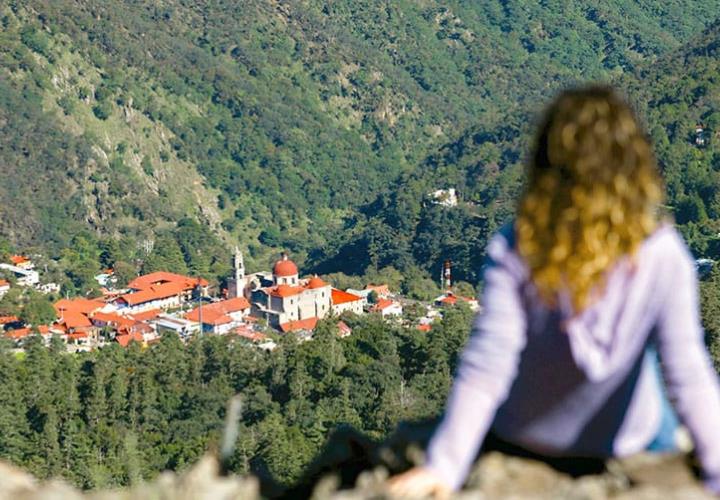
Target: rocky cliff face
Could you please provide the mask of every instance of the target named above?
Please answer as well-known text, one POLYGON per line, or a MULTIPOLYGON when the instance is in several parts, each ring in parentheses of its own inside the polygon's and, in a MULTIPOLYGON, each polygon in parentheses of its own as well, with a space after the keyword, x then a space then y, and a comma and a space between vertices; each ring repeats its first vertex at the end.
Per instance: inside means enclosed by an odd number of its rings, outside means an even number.
MULTIPOLYGON (((493 452, 485 455, 479 460, 471 476, 467 489, 455 496, 459 499, 557 499, 590 500, 611 498, 620 500, 679 499, 686 500, 715 498, 705 493, 691 472, 686 457, 677 455, 638 455, 627 459, 608 462, 605 472, 574 478, 538 461, 493 452)), ((60 481, 39 482, 23 471, 0 462, 0 499, 22 500, 26 499, 117 500, 142 498, 147 499, 261 499, 260 482, 254 477, 221 476, 219 463, 208 455, 193 468, 184 474, 163 473, 155 481, 120 490, 81 492, 60 481)), ((379 466, 360 473, 351 489, 337 489, 341 482, 339 471, 325 475, 317 480, 308 494, 317 499, 352 500, 385 498, 383 483, 388 470, 379 466)))

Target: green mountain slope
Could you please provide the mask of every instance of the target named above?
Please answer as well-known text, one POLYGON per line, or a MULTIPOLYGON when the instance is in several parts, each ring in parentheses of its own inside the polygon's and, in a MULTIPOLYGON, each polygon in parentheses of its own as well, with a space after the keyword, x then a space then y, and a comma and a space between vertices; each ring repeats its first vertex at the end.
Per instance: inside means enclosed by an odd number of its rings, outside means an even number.
MULTIPOLYGON (((332 247, 344 219, 397 179, 462 156, 445 144, 462 144, 465 129, 477 144, 494 143, 481 149, 491 162, 502 166, 518 154, 503 148, 504 141, 514 142, 526 130, 527 116, 554 90, 575 80, 611 78, 651 62, 700 31, 720 6, 720 2, 629 3, 625 2, 545 2, 535 5, 512 1, 451 2, 309 1, 288 4, 262 1, 226 2, 62 0, 51 2, 10 2, 1 12, 0 70, 2 197, 0 234, 20 246, 34 245, 56 252, 82 231, 87 240, 143 242, 167 231, 174 235, 176 221, 186 216, 201 223, 206 240, 239 241, 250 250, 250 265, 265 262, 277 247, 289 248, 301 262, 309 252, 332 247)), ((477 200, 484 206, 496 203, 492 189, 477 200)), ((487 184, 494 174, 480 170, 473 181, 487 184)), ((221 273, 220 253, 205 265, 221 273)), ((122 260, 144 260, 131 250, 124 251, 122 260)))
MULTIPOLYGON (((373 267, 400 266, 402 270, 413 270, 417 265, 435 275, 446 258, 454 262, 453 276, 476 284, 480 276, 481 256, 488 236, 511 217, 523 177, 524 155, 529 145, 528 124, 533 124, 533 114, 529 106, 518 120, 492 130, 480 124, 471 127, 429 156, 416 171, 405 174, 348 222, 346 229, 332 244, 312 255, 321 270, 351 270, 349 263, 373 267), (452 209, 432 203, 428 193, 441 188, 457 188, 461 195, 461 204, 452 209)), ((715 23, 693 39, 688 45, 616 76, 612 82, 626 92, 648 127, 668 189, 668 212, 673 215, 695 255, 720 259, 720 23, 715 23), (703 144, 696 144, 696 128, 702 126, 703 144)))

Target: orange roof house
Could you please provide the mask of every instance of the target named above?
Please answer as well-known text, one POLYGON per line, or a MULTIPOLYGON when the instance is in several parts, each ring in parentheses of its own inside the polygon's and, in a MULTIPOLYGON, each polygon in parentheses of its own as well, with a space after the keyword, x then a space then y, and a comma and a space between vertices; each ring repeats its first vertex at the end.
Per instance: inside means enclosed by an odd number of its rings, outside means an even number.
POLYGON ((435 300, 437 304, 443 306, 451 306, 455 305, 460 301, 468 304, 471 309, 477 309, 478 305, 477 299, 461 296, 456 295, 452 291, 448 291, 442 296, 435 300))
POLYGON ((352 330, 344 321, 340 321, 337 323, 338 331, 338 335, 341 337, 345 337, 349 336, 352 332, 352 330))
POLYGON ((5 316, 0 316, 0 326, 6 324, 15 323, 19 321, 19 318, 16 316, 9 315, 5 316))
POLYGON ((144 341, 142 333, 136 332, 130 333, 117 335, 116 334, 115 341, 123 347, 128 347, 129 343, 133 341, 141 343, 144 341))
POLYGON ((163 312, 159 309, 152 309, 146 311, 133 313, 131 316, 134 319, 138 321, 147 321, 155 318, 163 312))
POLYGON ((141 309, 145 307, 160 308, 171 307, 184 301, 197 286, 204 288, 208 287, 208 282, 201 278, 196 278, 160 271, 138 277, 131 281, 127 287, 134 291, 122 295, 116 300, 116 304, 134 309, 141 309), (166 302, 163 304, 152 304, 158 302, 166 302))
POLYGON ((28 269, 32 267, 32 262, 28 257, 20 255, 13 255, 10 257, 10 261, 14 266, 25 269, 28 269))
POLYGON ((250 310, 250 303, 243 297, 238 297, 202 306, 194 309, 185 315, 186 319, 197 322, 199 322, 202 308, 202 320, 203 324, 215 326, 231 323, 236 320, 231 315, 250 310))
POLYGON ((75 298, 71 299, 61 299, 54 304, 54 307, 60 318, 65 312, 74 312, 88 315, 104 307, 106 304, 99 300, 80 298, 75 298))
POLYGON ((279 325, 283 333, 306 330, 307 331, 312 331, 316 326, 318 321, 317 317, 300 320, 296 320, 283 323, 279 325))
POLYGON ((31 334, 31 329, 26 327, 27 328, 21 328, 7 331, 4 336, 14 340, 19 340, 25 338, 31 334))
POLYGON ((332 291, 332 301, 333 305, 338 305, 350 302, 358 301, 362 301, 362 297, 353 294, 348 292, 333 288, 332 291))
POLYGON ((245 325, 241 325, 232 331, 234 333, 239 336, 254 342, 259 342, 263 341, 267 339, 266 335, 260 332, 258 332, 249 327, 245 325))
POLYGON ((395 302, 389 299, 380 299, 377 303, 373 305, 370 309, 371 312, 378 312, 384 316, 391 315, 398 315, 402 314, 402 306, 397 302, 395 302))
POLYGON ((152 273, 137 277, 128 284, 128 288, 136 290, 144 290, 156 285, 161 285, 167 283, 182 283, 186 289, 191 289, 199 285, 202 287, 207 287, 209 283, 205 280, 201 278, 194 278, 168 272, 159 271, 152 273))

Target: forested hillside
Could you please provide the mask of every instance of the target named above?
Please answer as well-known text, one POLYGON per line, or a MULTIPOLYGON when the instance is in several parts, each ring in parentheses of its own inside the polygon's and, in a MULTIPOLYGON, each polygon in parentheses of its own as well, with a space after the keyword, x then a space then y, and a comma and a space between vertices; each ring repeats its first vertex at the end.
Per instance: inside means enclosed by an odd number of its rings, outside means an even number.
POLYGON ((340 340, 333 320, 320 323, 312 342, 299 342, 295 335, 286 335, 272 353, 227 336, 205 336, 185 345, 172 333, 147 350, 134 343, 127 350, 115 345, 89 353, 68 355, 59 338, 47 349, 37 336, 26 348, 26 355, 20 358, 6 348, 7 339, 0 338, 0 372, 4 377, 0 389, 0 456, 43 478, 62 476, 77 485, 86 488, 126 484, 157 475, 161 470, 182 470, 200 458, 209 449, 217 449, 228 399, 238 393, 243 399, 243 420, 230 468, 236 472, 270 475, 286 485, 297 479, 333 429, 342 424, 351 425, 377 440, 390 433, 399 420, 430 418, 440 412, 458 353, 468 334, 469 308, 455 308, 426 335, 417 335, 416 329, 393 326, 378 318, 348 319, 354 334, 340 340))
MULTIPOLYGON (((18 249, 34 248, 58 257, 64 247, 87 245, 98 266, 121 262, 145 266, 137 243, 156 241, 155 267, 174 263, 221 276, 226 270, 221 248, 237 240, 250 251, 250 265, 263 264, 277 248, 290 249, 301 262, 307 254, 318 269, 330 270, 338 249, 374 223, 372 209, 363 209, 387 188, 415 186, 403 195, 383 197, 375 206, 397 210, 398 224, 416 224, 419 201, 428 188, 456 186, 469 204, 457 213, 423 215, 417 239, 402 242, 411 252, 386 251, 388 235, 365 236, 376 256, 364 256, 360 263, 374 268, 389 265, 426 273, 441 253, 460 262, 459 275, 473 282, 478 276, 465 262, 482 246, 482 240, 437 245, 434 234, 438 227, 462 229, 445 239, 452 242, 467 231, 483 235, 507 214, 507 200, 513 196, 529 117, 554 90, 577 80, 614 78, 644 68, 697 35, 714 16, 720 2, 665 1, 662 6, 624 2, 448 2, 308 1, 299 3, 147 1, 106 2, 94 0, 28 1, 6 3, 0 13, 0 140, 0 234, 18 249), (179 219, 195 225, 192 238, 209 249, 191 252, 176 224, 179 219), (427 169, 435 173, 430 181, 422 175, 427 169)), ((72 285, 81 289, 89 284, 75 278, 72 285)))

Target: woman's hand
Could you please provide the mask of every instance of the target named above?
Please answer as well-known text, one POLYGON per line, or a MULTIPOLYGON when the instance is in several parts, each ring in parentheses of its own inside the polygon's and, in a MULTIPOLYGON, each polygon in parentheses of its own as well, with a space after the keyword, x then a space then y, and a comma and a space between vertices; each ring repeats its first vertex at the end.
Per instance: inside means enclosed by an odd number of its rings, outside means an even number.
POLYGON ((388 482, 388 492, 391 496, 401 498, 421 498, 431 496, 437 499, 448 499, 451 493, 451 489, 443 479, 439 477, 430 469, 423 467, 416 467, 406 472, 391 478, 388 482))

